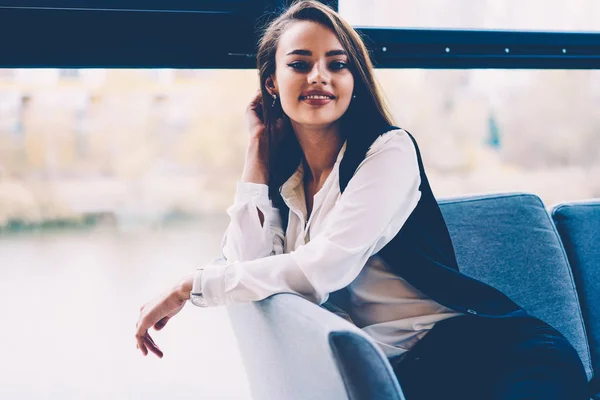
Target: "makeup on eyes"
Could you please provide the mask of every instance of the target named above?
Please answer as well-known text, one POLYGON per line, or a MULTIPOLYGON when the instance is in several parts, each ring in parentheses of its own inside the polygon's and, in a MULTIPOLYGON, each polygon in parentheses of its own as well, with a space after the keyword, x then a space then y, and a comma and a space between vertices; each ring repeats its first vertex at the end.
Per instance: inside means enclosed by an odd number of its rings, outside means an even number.
MULTIPOLYGON (((339 61, 332 61, 329 65, 330 68, 335 71, 337 70, 341 70, 347 68, 348 66, 347 62, 337 60, 339 61)), ((295 61, 287 64, 290 67, 297 70, 304 70, 308 68, 308 63, 305 61, 295 61)))

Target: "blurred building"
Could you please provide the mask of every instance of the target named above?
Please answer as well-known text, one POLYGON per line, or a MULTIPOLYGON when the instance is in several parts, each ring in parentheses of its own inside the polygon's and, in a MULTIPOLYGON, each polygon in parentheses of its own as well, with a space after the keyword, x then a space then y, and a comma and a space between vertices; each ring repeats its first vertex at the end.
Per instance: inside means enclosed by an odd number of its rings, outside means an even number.
MULTIPOLYGON (((245 141, 244 112, 257 84, 256 71, 164 70, 1 70, 0 78, 0 226, 16 220, 28 223, 81 218, 87 215, 111 215, 120 221, 137 220, 157 222, 174 215, 198 215, 223 211, 232 200, 235 182, 242 171, 245 141)), ((469 193, 519 190, 536 192, 550 203, 562 200, 600 196, 600 143, 600 99, 599 71, 427 70, 379 70, 377 74, 398 124, 417 136, 437 195, 443 197, 469 193)))

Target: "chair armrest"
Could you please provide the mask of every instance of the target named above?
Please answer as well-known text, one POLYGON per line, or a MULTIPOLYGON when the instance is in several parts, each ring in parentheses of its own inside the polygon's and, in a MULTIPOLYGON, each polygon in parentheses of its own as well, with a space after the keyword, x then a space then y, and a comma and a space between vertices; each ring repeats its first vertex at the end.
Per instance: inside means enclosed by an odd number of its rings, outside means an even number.
POLYGON ((385 355, 370 337, 351 323, 302 297, 294 294, 281 293, 255 303, 230 305, 227 309, 240 350, 254 400, 283 398, 291 400, 302 399, 405 400, 399 384, 385 355))

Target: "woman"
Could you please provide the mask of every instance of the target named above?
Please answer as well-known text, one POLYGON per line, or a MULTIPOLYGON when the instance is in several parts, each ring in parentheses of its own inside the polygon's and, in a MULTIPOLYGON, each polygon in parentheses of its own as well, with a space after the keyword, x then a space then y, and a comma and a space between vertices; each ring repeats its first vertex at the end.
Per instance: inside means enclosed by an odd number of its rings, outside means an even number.
POLYGON ((227 210, 231 218, 223 247, 223 262, 214 262, 183 278, 179 284, 142 308, 136 334, 138 347, 145 356, 150 350, 161 358, 163 354, 147 332, 150 327, 160 330, 189 300, 202 307, 260 300, 279 292, 296 293, 325 306, 365 330, 378 343, 389 358, 408 400, 441 398, 462 399, 586 399, 587 381, 582 363, 573 347, 557 330, 530 315, 497 289, 460 274, 447 228, 428 182, 417 145, 412 135, 394 126, 377 88, 367 50, 357 33, 331 9, 315 1, 297 2, 268 26, 261 40, 257 57, 261 89, 246 111, 250 136, 244 171, 232 206, 227 210))

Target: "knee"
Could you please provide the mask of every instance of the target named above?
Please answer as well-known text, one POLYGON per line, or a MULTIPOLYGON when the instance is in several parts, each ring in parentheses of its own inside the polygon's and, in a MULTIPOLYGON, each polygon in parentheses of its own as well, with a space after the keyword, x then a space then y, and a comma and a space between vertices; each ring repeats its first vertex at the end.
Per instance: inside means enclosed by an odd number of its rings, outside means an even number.
POLYGON ((508 354, 504 364, 500 367, 496 376, 492 392, 498 395, 493 399, 544 399, 585 400, 589 399, 587 377, 582 362, 573 347, 563 338, 539 338, 522 344, 512 354, 508 354))

